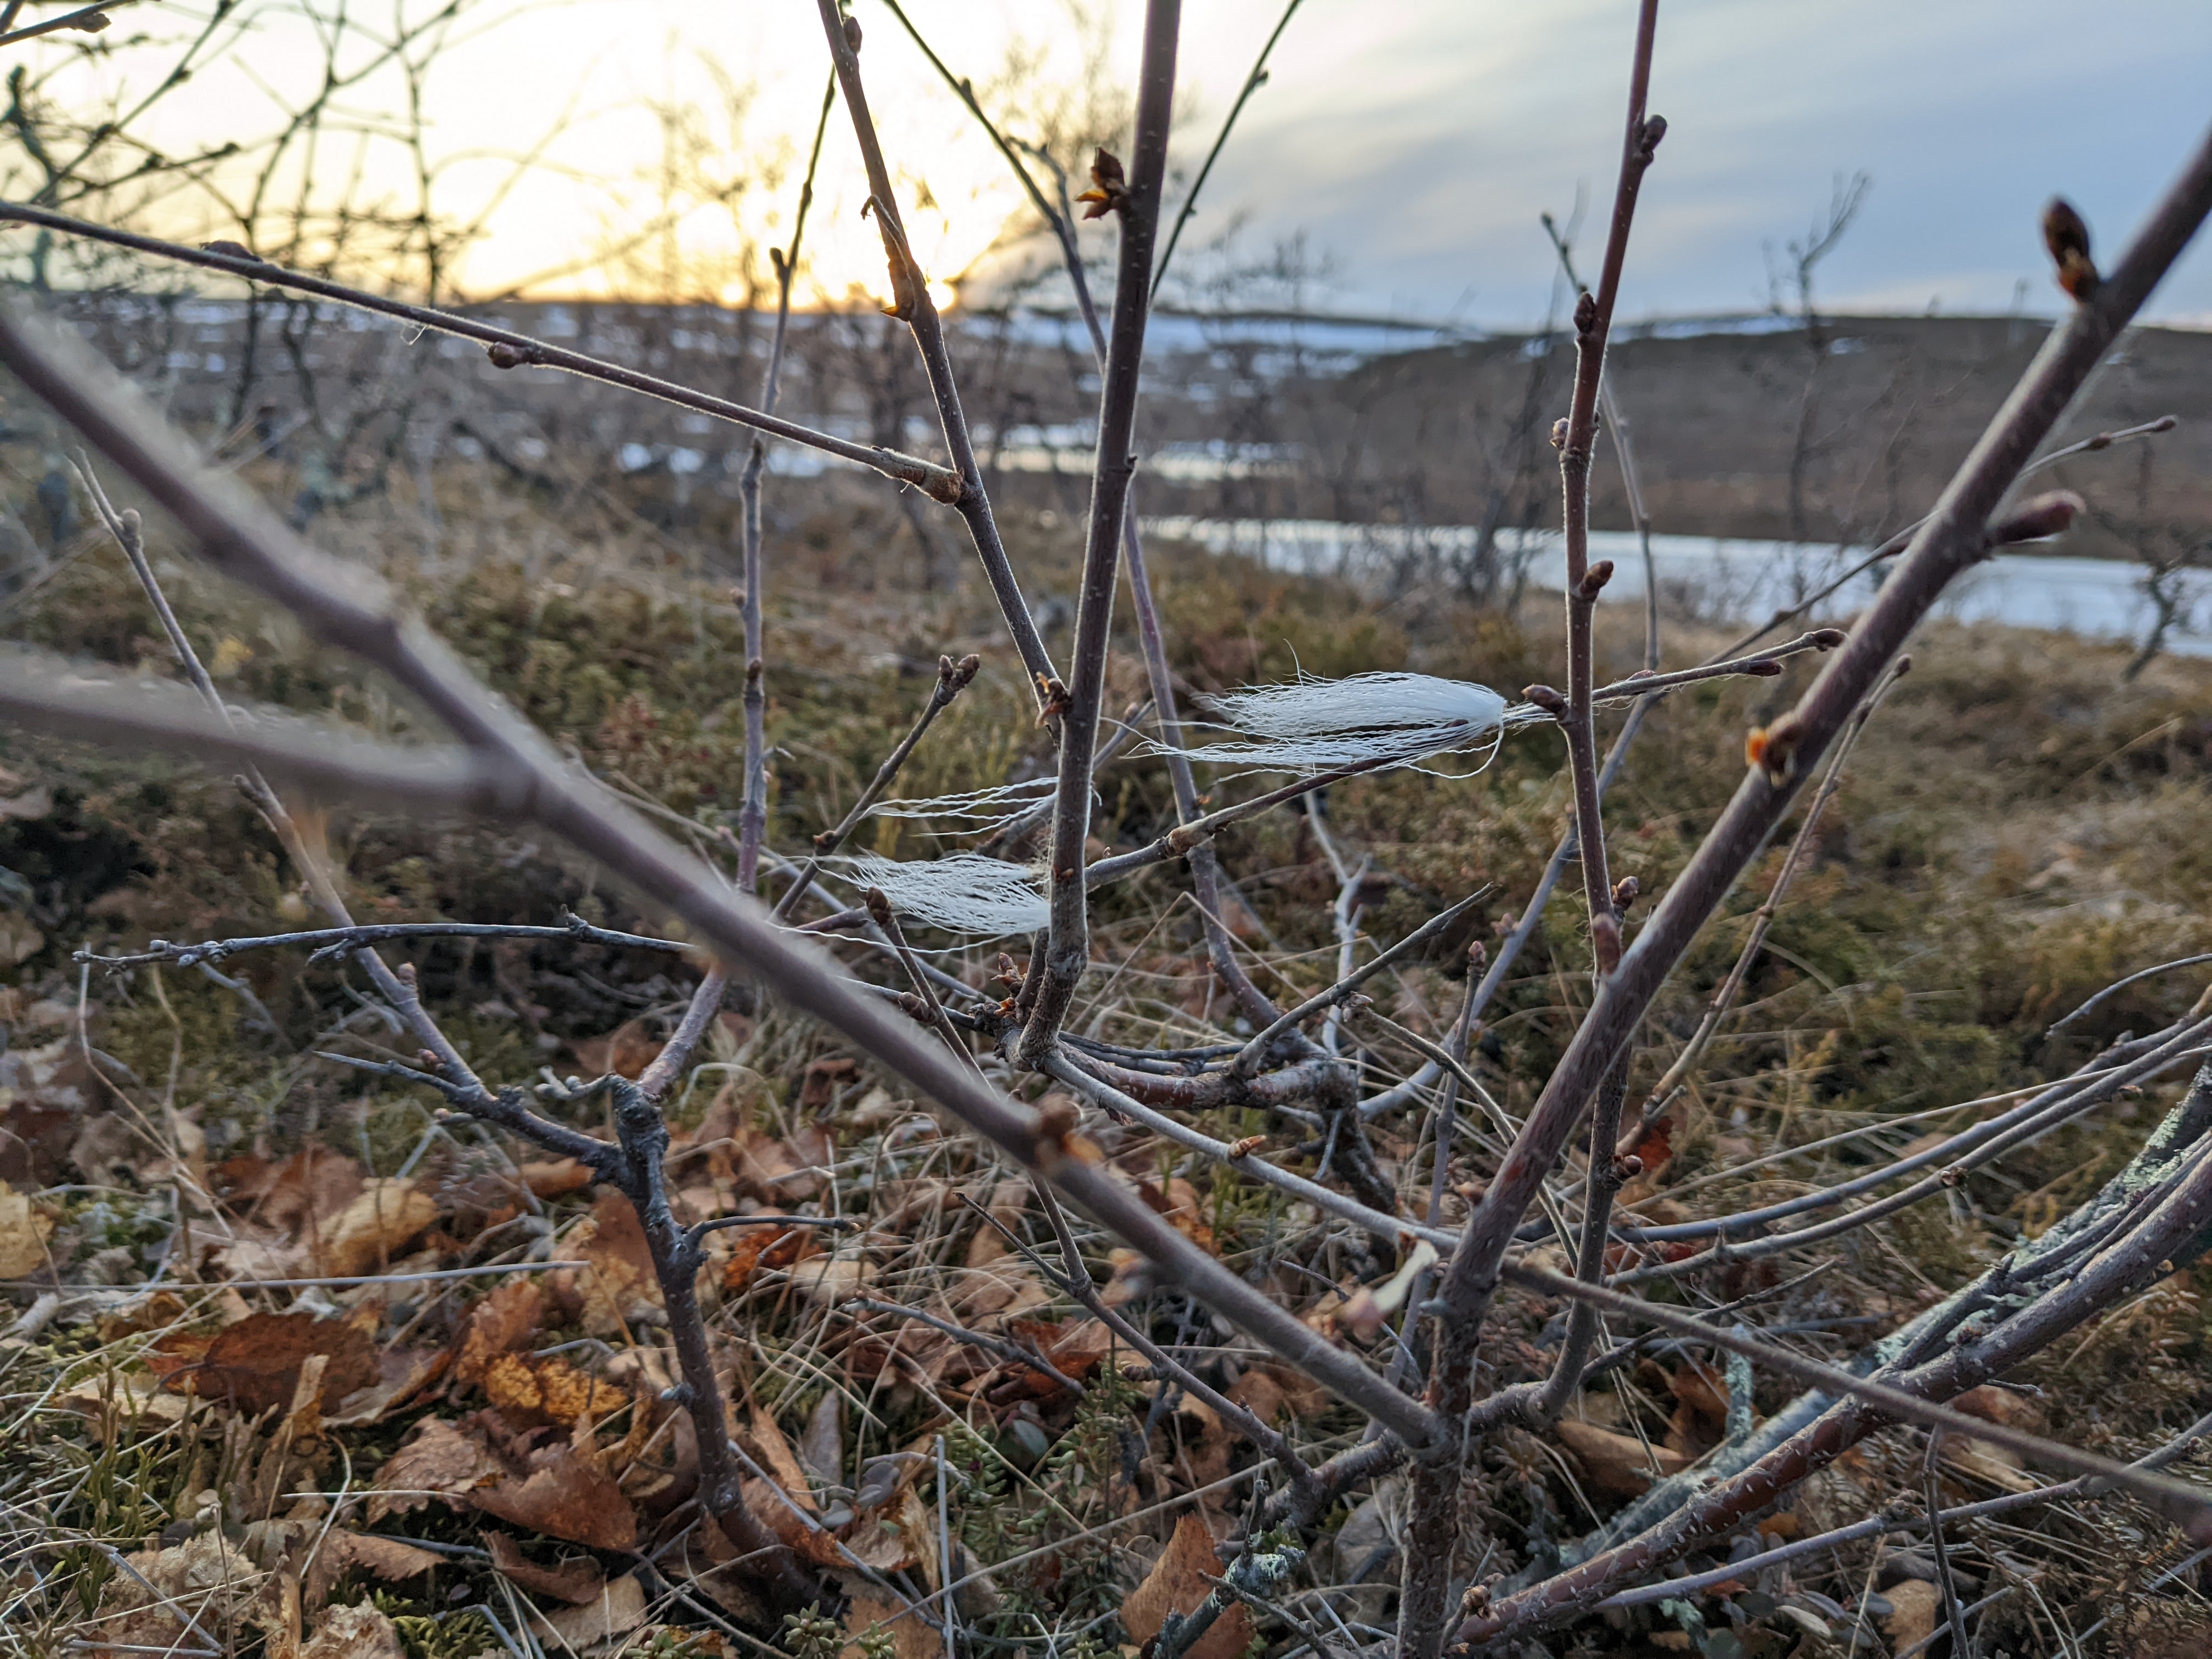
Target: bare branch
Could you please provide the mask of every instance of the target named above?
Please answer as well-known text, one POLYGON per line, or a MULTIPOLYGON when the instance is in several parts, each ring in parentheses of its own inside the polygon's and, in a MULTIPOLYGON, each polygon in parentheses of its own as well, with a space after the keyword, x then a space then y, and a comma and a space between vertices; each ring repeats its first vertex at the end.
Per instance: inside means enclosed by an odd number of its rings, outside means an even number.
POLYGON ((1149 0, 1140 75, 1134 156, 1124 182, 1121 164, 1102 151, 1094 170, 1104 204, 1119 216, 1120 262, 1102 386, 1096 465, 1061 742, 1048 878, 1050 925, 1042 963, 1030 965, 1035 999, 1018 1053, 1021 1063, 1034 1068, 1051 1049, 1089 958, 1090 939, 1084 869, 1091 808, 1091 769, 1105 688, 1109 641, 1126 508, 1136 465, 1132 446, 1141 371, 1149 289, 1170 127, 1181 0, 1149 0))
POLYGON ((936 306, 907 241, 895 191, 860 77, 859 23, 840 15, 836 0, 817 0, 838 82, 854 125, 871 191, 871 203, 889 259, 892 299, 890 313, 908 325, 932 389, 958 488, 957 495, 943 497, 958 507, 1042 708, 1051 701, 1047 688, 1056 676, 1003 545, 980 470, 936 306))
POLYGON ((476 753, 500 787, 492 794, 509 819, 538 822, 685 920, 708 945, 802 1012, 840 1031, 1033 1172, 1041 1174, 1233 1325, 1419 1444, 1431 1439, 1435 1419, 1188 1241, 1068 1136, 1072 1124, 1010 1102, 846 980, 810 946, 775 926, 754 902, 728 892, 708 871, 577 772, 544 738, 476 684, 459 662, 421 625, 393 616, 379 592, 322 558, 228 480, 204 472, 108 368, 72 341, 47 333, 10 308, 0 310, 0 359, 185 526, 215 566, 290 610, 315 638, 356 653, 392 676, 476 753))
POLYGON ((94 224, 27 204, 0 202, 0 223, 20 223, 129 249, 135 252, 301 293, 402 320, 428 331, 474 341, 485 346, 495 368, 543 367, 593 380, 841 457, 920 489, 942 502, 957 503, 963 496, 960 476, 941 465, 895 451, 857 444, 669 381, 455 313, 387 298, 321 277, 289 270, 242 252, 198 248, 94 224))

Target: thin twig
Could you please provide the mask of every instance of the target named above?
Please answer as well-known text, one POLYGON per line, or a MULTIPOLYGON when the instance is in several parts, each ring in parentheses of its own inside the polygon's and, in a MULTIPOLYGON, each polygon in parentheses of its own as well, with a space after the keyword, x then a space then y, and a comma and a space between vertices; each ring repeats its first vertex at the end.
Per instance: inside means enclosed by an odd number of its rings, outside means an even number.
POLYGON ((887 313, 908 324, 936 403, 957 493, 945 498, 959 509, 1041 708, 1049 701, 1045 689, 1055 674, 1000 538, 961 399, 937 307, 908 243, 890 175, 860 77, 859 24, 840 14, 837 0, 817 0, 817 8, 841 90, 853 125, 871 192, 868 210, 874 213, 889 264, 892 298, 887 313))
POLYGON ((775 905, 772 915, 780 920, 787 917, 815 880, 823 860, 833 854, 884 793, 936 719, 974 679, 981 666, 980 658, 971 653, 956 664, 949 656, 939 656, 937 683, 912 727, 879 765, 877 772, 841 821, 831 830, 815 836, 813 854, 775 905))
POLYGON ((1151 299, 1155 305, 1183 228, 1195 212, 1198 199, 1247 102, 1270 78, 1265 65, 1302 1, 1290 0, 1255 59, 1183 200, 1162 251, 1152 281, 1151 299))
POLYGON ((364 582, 339 574, 229 481, 206 474, 118 377, 75 342, 24 324, 18 312, 0 307, 0 360, 175 517, 222 570, 283 604, 325 645, 356 653, 391 675, 481 758, 475 764, 498 781, 510 821, 537 822, 686 921, 703 943, 888 1066, 1030 1170, 1039 1172, 1234 1326, 1419 1445, 1432 1438, 1437 1419, 1179 1234, 1115 1176, 1091 1163, 1066 1139, 1070 1123, 1007 1101, 842 974, 602 789, 583 779, 532 728, 477 684, 462 665, 419 623, 398 620, 364 582))
POLYGON ((1974 1659, 1961 1613, 1960 1598, 1944 1538, 1938 1464, 1943 1431, 1936 1428, 1929 1432, 1923 1474, 1926 1525, 1937 1571, 1937 1584, 1953 1639, 1952 1653, 1959 1659, 1974 1659))
POLYGON ((1650 1091, 1632 1130, 1619 1137, 1618 1155, 1631 1156, 1685 1086, 1720 1024, 1732 1007, 1767 936, 1788 890, 1817 836, 1822 816, 1841 787, 1844 765, 1877 708, 1911 667, 1910 656, 1899 657, 1855 713, 1837 743, 1826 770, 1765 902, 1755 914, 1750 932, 1732 968, 1712 994, 1697 1030, 1664 1075, 1650 1091))
POLYGON ((959 503, 963 488, 959 475, 937 464, 880 447, 857 444, 683 386, 458 314, 391 299, 317 276, 287 270, 249 255, 185 246, 94 224, 26 204, 0 202, 0 223, 15 222, 118 246, 145 255, 300 292, 403 321, 429 331, 472 340, 485 346, 496 368, 544 367, 593 380, 838 456, 917 488, 942 502, 959 503))
POLYGON ((2182 1527, 2194 1538, 2212 1538, 2212 1497, 2194 1486, 2002 1425, 1984 1421, 1887 1384, 1870 1380, 1735 1331, 1720 1329, 1687 1313, 1646 1302, 1525 1262, 1509 1261, 1501 1268, 1503 1278, 1528 1289, 1583 1301, 1626 1319, 1638 1320, 1711 1344, 1835 1395, 1856 1399, 1891 1419, 1913 1422, 1977 1438, 2045 1463, 2107 1481, 2136 1497, 2182 1527))
POLYGON ((1039 1372, 1079 1397, 1086 1392, 1085 1385, 1059 1370, 1034 1345, 1024 1344, 974 1331, 919 1309, 861 1297, 841 1303, 841 1309, 849 1313, 882 1315, 909 1319, 923 1324, 961 1343, 978 1348, 1006 1363, 1020 1365, 1039 1372))
POLYGON ((1066 683, 1048 875, 1049 925, 1042 963, 1032 963, 1025 991, 1031 1005, 1016 1059, 1032 1070, 1052 1050, 1090 957, 1088 903, 1084 873, 1092 805, 1091 771, 1106 685, 1108 650, 1125 514, 1136 464, 1132 447, 1142 365, 1149 287, 1172 118, 1181 0, 1147 0, 1133 158, 1124 179, 1107 174, 1103 151, 1097 173, 1104 204, 1119 215, 1120 255, 1111 328, 1102 380, 1096 464, 1069 678, 1066 683))

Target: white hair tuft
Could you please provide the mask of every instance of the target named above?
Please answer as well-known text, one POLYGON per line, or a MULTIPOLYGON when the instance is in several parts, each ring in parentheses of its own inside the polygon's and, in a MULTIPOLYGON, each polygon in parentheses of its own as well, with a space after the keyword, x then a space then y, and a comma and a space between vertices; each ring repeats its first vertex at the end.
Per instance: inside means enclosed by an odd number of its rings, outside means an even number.
POLYGON ((881 889, 897 914, 951 932, 992 937, 1037 932, 1048 927, 1050 908, 1040 885, 1042 872, 1033 867, 991 858, 980 853, 961 852, 933 860, 896 861, 873 854, 848 855, 833 860, 846 880, 860 887, 881 889))
POLYGON ((1492 690, 1479 684, 1413 673, 1382 672, 1327 680, 1302 673, 1287 685, 1251 687, 1205 699, 1227 726, 1254 740, 1210 744, 1188 750, 1193 762, 1238 765, 1252 770, 1315 773, 1376 761, 1410 764, 1433 755, 1480 753, 1486 765, 1507 725, 1521 724, 1526 716, 1492 690))

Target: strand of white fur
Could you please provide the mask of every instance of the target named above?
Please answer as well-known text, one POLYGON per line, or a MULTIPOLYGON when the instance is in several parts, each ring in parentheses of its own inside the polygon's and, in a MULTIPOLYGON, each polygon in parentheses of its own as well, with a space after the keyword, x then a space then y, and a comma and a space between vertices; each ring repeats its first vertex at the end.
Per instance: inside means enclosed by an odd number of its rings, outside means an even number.
POLYGON ((1241 732, 1252 741, 1210 743, 1187 750, 1192 763, 1309 775, 1355 765, 1392 762, 1407 766, 1439 754, 1478 754, 1477 771, 1492 757, 1505 729, 1550 718, 1529 704, 1510 705, 1490 687, 1432 676, 1399 672, 1362 674, 1332 681, 1303 673, 1285 685, 1251 687, 1202 700, 1223 719, 1215 726, 1241 732))
MULTIPOLYGON (((1205 744, 1185 751, 1192 763, 1236 767, 1243 771, 1314 775, 1348 767, 1382 763, 1409 766, 1443 754, 1478 757, 1468 771, 1427 768, 1463 776, 1488 765, 1506 730, 1553 718, 1530 703, 1509 704, 1495 690, 1476 684, 1415 673, 1377 672, 1332 680, 1302 673, 1287 684, 1253 687, 1200 699, 1221 720, 1190 723, 1198 727, 1237 732, 1248 740, 1205 744)), ((1054 799, 1054 780, 1042 778, 957 794, 888 803, 875 809, 886 817, 969 821, 998 829, 1054 799)), ((1162 745, 1148 741, 1140 752, 1162 754, 1162 745)))
POLYGON ((1043 930, 1049 922, 1049 905, 1042 888, 1042 871, 969 851, 928 860, 896 861, 872 854, 841 856, 832 860, 844 879, 859 887, 880 889, 899 915, 949 931, 993 938, 1043 930))
POLYGON ((1055 780, 1049 776, 937 797, 880 802, 872 810, 875 816, 910 819, 942 818, 977 820, 994 825, 1031 807, 1052 799, 1056 793, 1055 780))

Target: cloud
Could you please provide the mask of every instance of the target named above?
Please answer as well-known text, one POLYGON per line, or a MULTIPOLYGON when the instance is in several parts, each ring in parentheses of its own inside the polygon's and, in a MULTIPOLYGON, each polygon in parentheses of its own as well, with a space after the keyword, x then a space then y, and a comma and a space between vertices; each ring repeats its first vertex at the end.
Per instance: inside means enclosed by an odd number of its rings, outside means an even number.
MULTIPOLYGON (((1717 1, 1662 11, 1651 102, 1671 128, 1644 193, 1622 303, 1631 313, 1712 312, 1756 304, 1765 290, 1765 247, 1804 234, 1838 175, 1865 169, 1876 181, 1863 216, 1820 274, 1826 304, 2005 311, 2026 277, 2034 307, 2055 307, 2035 227, 2043 200, 2062 191, 2082 207, 2107 250, 2117 248, 2203 132, 2212 10, 2194 0, 2118 0, 2090 12, 2064 0, 1717 1)), ((1254 241, 1302 228, 1344 259, 1342 302, 1442 310, 1471 290, 1473 315, 1495 324, 1528 323, 1544 313, 1553 276, 1537 214, 1566 214, 1582 190, 1593 204, 1581 239, 1593 264, 1618 161, 1632 9, 1628 3, 1516 4, 1428 0, 1389 8, 1317 4, 1301 11, 1208 192, 1216 222, 1243 210, 1254 241)), ((2153 313, 2175 319, 2212 309, 2212 258, 2199 248, 2169 280, 2153 313)), ((1226 101, 1237 74, 1209 70, 1208 101, 1226 101)))

